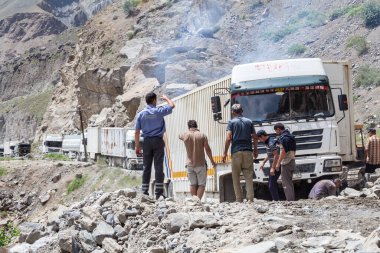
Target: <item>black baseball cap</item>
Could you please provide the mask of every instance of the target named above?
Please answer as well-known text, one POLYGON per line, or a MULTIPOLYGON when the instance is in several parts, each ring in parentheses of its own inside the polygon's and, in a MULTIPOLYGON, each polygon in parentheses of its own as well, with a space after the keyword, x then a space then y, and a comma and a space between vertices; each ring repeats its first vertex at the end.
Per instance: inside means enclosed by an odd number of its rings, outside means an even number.
POLYGON ((267 136, 267 134, 265 130, 260 130, 256 133, 257 137, 266 136, 267 136))

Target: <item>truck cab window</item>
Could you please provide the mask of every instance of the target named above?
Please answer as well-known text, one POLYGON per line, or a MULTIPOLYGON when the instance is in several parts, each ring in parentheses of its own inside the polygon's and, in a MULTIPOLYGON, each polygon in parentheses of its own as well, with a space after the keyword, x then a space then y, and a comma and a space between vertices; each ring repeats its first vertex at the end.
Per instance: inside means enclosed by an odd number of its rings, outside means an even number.
POLYGON ((323 117, 330 117, 334 115, 334 109, 331 91, 327 85, 318 85, 314 86, 307 86, 259 90, 249 92, 249 94, 245 93, 237 93, 232 96, 232 104, 236 103, 240 103, 244 109, 244 116, 258 122, 287 120, 296 119, 303 119, 323 117))

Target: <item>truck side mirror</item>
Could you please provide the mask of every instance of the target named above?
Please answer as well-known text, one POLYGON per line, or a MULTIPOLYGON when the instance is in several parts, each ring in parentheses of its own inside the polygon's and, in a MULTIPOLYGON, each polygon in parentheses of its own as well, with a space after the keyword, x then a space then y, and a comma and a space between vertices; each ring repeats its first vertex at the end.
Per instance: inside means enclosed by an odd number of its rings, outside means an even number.
POLYGON ((218 96, 213 96, 215 97, 211 97, 211 101, 212 109, 213 113, 217 113, 221 112, 221 106, 220 97, 218 96))
POLYGON ((343 95, 338 95, 339 108, 341 111, 345 111, 348 110, 348 104, 347 95, 345 94, 341 94, 343 95))
POLYGON ((215 97, 211 97, 211 103, 213 115, 214 121, 218 121, 222 119, 221 109, 221 105, 220 98, 219 96, 213 96, 215 97))

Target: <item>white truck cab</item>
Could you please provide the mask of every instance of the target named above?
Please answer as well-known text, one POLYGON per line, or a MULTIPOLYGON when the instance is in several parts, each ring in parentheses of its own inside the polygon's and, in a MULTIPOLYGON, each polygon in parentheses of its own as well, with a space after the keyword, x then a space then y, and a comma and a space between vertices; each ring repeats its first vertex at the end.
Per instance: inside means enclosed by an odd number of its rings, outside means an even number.
POLYGON ((45 134, 43 140, 42 152, 46 154, 47 153, 57 153, 61 154, 62 152, 62 148, 63 136, 59 134, 45 134))

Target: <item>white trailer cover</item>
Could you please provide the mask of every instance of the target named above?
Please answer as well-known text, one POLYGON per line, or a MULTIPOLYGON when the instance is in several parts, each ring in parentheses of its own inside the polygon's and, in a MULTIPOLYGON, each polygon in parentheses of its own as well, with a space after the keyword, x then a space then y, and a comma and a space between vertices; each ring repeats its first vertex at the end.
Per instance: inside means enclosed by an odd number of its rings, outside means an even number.
POLYGON ((81 141, 81 135, 64 135, 62 143, 62 151, 65 152, 78 152, 80 151, 81 141))
POLYGON ((126 129, 122 128, 102 128, 101 131, 101 155, 117 157, 126 157, 126 150, 125 146, 126 142, 126 129))
MULTIPOLYGON (((95 159, 96 155, 101 153, 101 134, 100 127, 91 127, 87 128, 87 133, 85 134, 87 139, 87 144, 86 149, 87 147, 87 151, 90 155, 90 158, 95 159)), ((84 148, 83 151, 81 152, 84 152, 84 148)))
MULTIPOLYGON (((213 120, 213 115, 211 107, 211 97, 214 96, 214 89, 221 88, 219 92, 225 95, 220 94, 222 105, 230 97, 226 89, 230 86, 230 77, 227 77, 196 89, 182 96, 173 99, 176 105, 171 115, 165 117, 166 127, 165 142, 166 140, 165 171, 166 176, 173 180, 174 192, 187 192, 189 187, 186 168, 185 169, 186 155, 186 151, 183 142, 178 139, 179 134, 188 130, 187 122, 192 119, 197 121, 199 130, 208 136, 209 143, 212 148, 213 155, 216 162, 221 162, 226 134, 226 125, 217 122, 213 120)), ((206 185, 206 191, 214 191, 214 168, 209 164, 207 184, 206 185)), ((223 110, 223 121, 228 120, 230 112, 229 105, 223 110)), ((219 165, 217 170, 219 171, 223 165, 219 165)))

